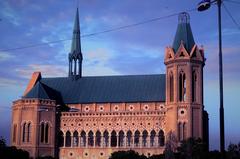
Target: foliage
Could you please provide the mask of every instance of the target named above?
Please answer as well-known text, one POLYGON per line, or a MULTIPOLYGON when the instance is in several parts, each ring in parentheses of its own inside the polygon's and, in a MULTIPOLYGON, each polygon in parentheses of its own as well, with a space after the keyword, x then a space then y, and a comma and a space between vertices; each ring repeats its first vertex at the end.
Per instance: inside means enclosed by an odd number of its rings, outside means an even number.
POLYGON ((146 159, 148 158, 144 155, 140 155, 136 152, 132 150, 128 150, 130 151, 121 151, 113 152, 110 157, 109 159, 146 159))
POLYGON ((240 159, 240 141, 237 146, 237 144, 231 144, 230 142, 230 145, 228 147, 227 158, 230 159, 240 159))
POLYGON ((164 152, 165 156, 165 159, 174 159, 175 157, 174 151, 175 152, 176 152, 177 146, 177 139, 175 135, 171 130, 167 135, 167 139, 164 152))
POLYGON ((37 159, 54 159, 54 157, 50 156, 46 156, 42 157, 38 157, 37 159))
POLYGON ((205 146, 206 148, 206 146, 200 138, 199 139, 189 138, 189 139, 182 141, 180 147, 179 146, 178 151, 180 154, 180 159, 206 159, 207 157, 207 152, 205 146))
POLYGON ((5 140, 1 135, 0 140, 0 148, 5 147, 6 147, 6 141, 5 140))

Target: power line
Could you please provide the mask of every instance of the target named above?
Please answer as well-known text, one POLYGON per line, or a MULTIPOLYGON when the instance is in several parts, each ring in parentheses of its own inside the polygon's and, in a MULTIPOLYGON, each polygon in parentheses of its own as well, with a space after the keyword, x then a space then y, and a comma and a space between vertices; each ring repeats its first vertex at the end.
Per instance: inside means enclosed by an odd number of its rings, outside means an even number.
POLYGON ((240 31, 240 26, 234 18, 231 13, 224 4, 223 2, 223 6, 225 10, 232 20, 233 22, 240 31))
MULTIPOLYGON (((87 34, 85 34, 81 35, 82 38, 94 36, 101 34, 107 33, 111 32, 125 29, 129 28, 134 27, 148 23, 154 22, 157 21, 168 18, 175 16, 176 16, 180 13, 178 12, 179 13, 175 13, 168 15, 160 17, 154 18, 147 20, 135 23, 122 26, 106 30, 93 33, 87 34)), ((0 50, 1 51, 11 51, 23 49, 31 48, 45 45, 50 44, 62 42, 72 40, 72 38, 70 39, 64 39, 53 41, 38 43, 26 46, 13 48, 1 49, 0 50)), ((194 9, 186 10, 186 12, 191 12, 197 10, 195 7, 194 9)))

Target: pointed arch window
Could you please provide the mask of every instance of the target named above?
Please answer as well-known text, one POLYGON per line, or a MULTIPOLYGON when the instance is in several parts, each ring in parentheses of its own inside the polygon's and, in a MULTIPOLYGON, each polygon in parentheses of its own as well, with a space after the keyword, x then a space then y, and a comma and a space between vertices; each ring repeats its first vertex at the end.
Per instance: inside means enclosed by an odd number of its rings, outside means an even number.
POLYGON ((165 139, 164 132, 165 131, 161 130, 159 132, 158 138, 159 136, 159 146, 164 146, 165 144, 165 139))
POLYGON ((186 76, 184 72, 182 71, 181 70, 179 77, 179 101, 186 101, 186 76))
POLYGON ((26 140, 26 128, 27 126, 25 122, 22 127, 22 142, 25 142, 26 140))
POLYGON ((64 135, 62 131, 60 131, 58 135, 58 145, 59 147, 63 147, 64 145, 64 135))
POLYGON ((45 135, 44 133, 45 137, 45 143, 48 143, 49 133, 49 125, 50 124, 46 123, 45 128, 45 135))
POLYGON ((68 147, 71 147, 71 134, 68 130, 66 133, 66 145, 64 146, 68 147))
POLYGON ((40 142, 43 143, 44 141, 44 123, 41 123, 40 126, 40 142))
POLYGON ((43 123, 43 121, 40 125, 40 141, 41 143, 45 143, 45 144, 49 143, 49 136, 50 128, 49 123, 43 123))
POLYGON ((170 96, 170 102, 173 102, 174 100, 174 82, 173 73, 171 72, 169 76, 169 84, 170 90, 169 88, 170 94, 169 93, 170 96))
POLYGON ((195 69, 192 73, 192 102, 196 102, 197 98, 196 100, 197 96, 197 75, 195 69))
POLYGON ((187 134, 186 129, 186 123, 185 122, 183 123, 179 122, 181 123, 178 123, 178 137, 179 141, 185 140, 186 138, 186 134, 187 136, 186 132, 187 134))
POLYGON ((14 144, 16 141, 17 128, 17 124, 14 124, 13 129, 13 137, 12 140, 14 144))
POLYGON ((31 134, 31 123, 28 123, 27 128, 27 142, 30 142, 31 134))

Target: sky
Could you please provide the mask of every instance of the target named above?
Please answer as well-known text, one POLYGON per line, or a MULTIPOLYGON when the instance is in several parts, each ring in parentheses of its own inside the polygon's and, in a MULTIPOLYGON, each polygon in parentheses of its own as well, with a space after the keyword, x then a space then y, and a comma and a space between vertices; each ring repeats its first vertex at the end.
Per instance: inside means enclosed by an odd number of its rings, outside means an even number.
MULTIPOLYGON (((167 16, 189 10, 195 9, 199 0, 96 0, 57 0, 5 0, 0 2, 0 105, 0 136, 4 136, 9 143, 11 116, 11 109, 12 101, 21 98, 31 76, 34 71, 41 71, 43 77, 54 77, 67 76, 68 66, 68 53, 70 52, 71 40, 67 40, 56 43, 51 43, 39 46, 13 50, 15 48, 20 48, 32 45, 65 39, 71 39, 74 20, 77 5, 79 7, 81 35, 84 35, 103 31, 156 18, 167 16)), ((178 22, 177 15, 140 25, 120 30, 82 38, 83 66, 83 76, 123 75, 148 74, 158 74, 165 73, 164 56, 165 47, 172 45, 178 22)), ((226 144, 240 142, 240 130, 239 117, 240 109, 239 104, 240 82, 240 57, 239 53, 240 47, 240 2, 236 0, 224 0, 223 4, 228 9, 232 16, 239 25, 235 24, 223 7, 222 10, 223 65, 224 91, 225 125, 226 144)), ((206 59, 206 64, 204 68, 204 105, 209 114, 209 123, 210 149, 219 149, 219 94, 218 51, 218 37, 217 6, 213 5, 210 9, 204 12, 199 12, 195 10, 189 12, 191 26, 196 44, 204 47, 206 59)))

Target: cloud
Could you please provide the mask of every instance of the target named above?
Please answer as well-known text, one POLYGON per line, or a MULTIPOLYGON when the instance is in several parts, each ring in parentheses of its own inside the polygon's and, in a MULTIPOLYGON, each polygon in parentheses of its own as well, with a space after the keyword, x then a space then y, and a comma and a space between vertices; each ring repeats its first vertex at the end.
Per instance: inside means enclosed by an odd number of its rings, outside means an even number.
POLYGON ((35 72, 40 71, 44 77, 57 77, 66 76, 67 74, 67 70, 66 72, 67 68, 65 66, 59 65, 47 65, 41 64, 43 65, 37 64, 31 64, 26 67, 28 68, 22 68, 14 70, 18 73, 19 76, 23 78, 28 79, 30 78, 33 72, 35 72))
POLYGON ((14 85, 14 86, 19 85, 20 82, 21 84, 21 81, 13 79, 8 78, 4 78, 0 77, 0 87, 10 87, 14 85))
POLYGON ((0 62, 7 61, 15 57, 16 56, 14 56, 7 52, 1 51, 0 52, 0 62))
POLYGON ((2 4, 4 7, 1 7, 1 8, 0 12, 3 17, 1 18, 8 20, 8 21, 16 26, 19 26, 20 24, 20 18, 17 13, 10 5, 7 1, 3 1, 2 4))

